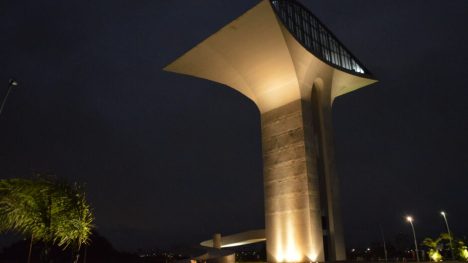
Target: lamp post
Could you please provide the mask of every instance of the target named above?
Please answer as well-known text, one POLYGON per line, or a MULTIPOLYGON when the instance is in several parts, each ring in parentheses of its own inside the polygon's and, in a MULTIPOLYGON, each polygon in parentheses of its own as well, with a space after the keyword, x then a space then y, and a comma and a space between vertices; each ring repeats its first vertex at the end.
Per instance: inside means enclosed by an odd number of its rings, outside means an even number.
POLYGON ((448 234, 449 235, 450 247, 451 252, 452 260, 455 260, 453 248, 452 241, 452 236, 449 226, 448 221, 446 215, 447 214, 443 211, 440 212, 440 213, 444 219, 448 234))
POLYGON ((413 218, 411 216, 407 216, 406 219, 410 224, 412 229, 414 240, 415 250, 416 254, 416 258, 417 262, 421 261, 419 259, 419 252, 418 248, 416 235, 413 223, 413 218))
POLYGON ((0 116, 2 112, 7 99, 11 91, 14 87, 18 87, 19 85, 19 83, 14 79, 10 79, 9 82, 9 86, 6 94, 4 98, 3 99, 2 104, 0 106, 0 116))
POLYGON ((383 244, 384 254, 385 262, 388 262, 388 256, 387 251, 385 238, 382 226, 379 223, 379 226, 381 234, 383 244))

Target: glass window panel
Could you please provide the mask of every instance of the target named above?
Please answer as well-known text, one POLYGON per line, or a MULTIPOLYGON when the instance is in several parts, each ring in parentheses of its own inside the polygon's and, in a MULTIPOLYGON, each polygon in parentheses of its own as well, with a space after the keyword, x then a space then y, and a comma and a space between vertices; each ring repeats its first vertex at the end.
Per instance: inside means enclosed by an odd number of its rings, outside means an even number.
POLYGON ((284 24, 298 40, 300 42, 308 49, 314 52, 318 57, 339 67, 357 72, 358 73, 365 73, 363 67, 357 63, 357 61, 325 27, 318 21, 314 15, 294 1, 286 0, 271 0, 272 5, 273 7, 284 24))
POLYGON ((320 47, 318 42, 317 41, 313 41, 313 48, 317 53, 320 49, 320 47))

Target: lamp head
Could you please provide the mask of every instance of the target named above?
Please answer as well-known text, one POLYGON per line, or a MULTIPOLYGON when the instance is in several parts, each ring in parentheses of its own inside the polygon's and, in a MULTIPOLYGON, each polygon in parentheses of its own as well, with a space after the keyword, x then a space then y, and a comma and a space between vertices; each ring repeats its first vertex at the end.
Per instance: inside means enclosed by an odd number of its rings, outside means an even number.
POLYGON ((9 86, 14 87, 18 87, 19 85, 19 83, 14 79, 12 77, 9 81, 9 86))
POLYGON ((445 215, 446 215, 444 211, 441 211, 440 214, 445 217, 445 215))
POLYGON ((408 222, 412 223, 413 222, 413 218, 411 216, 407 216, 406 219, 408 222))

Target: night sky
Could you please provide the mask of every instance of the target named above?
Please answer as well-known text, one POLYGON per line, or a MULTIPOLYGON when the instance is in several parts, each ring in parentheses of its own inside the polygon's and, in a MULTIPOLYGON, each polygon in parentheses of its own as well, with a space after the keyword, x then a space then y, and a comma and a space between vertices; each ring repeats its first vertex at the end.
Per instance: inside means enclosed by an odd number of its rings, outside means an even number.
MULTIPOLYGON (((167 247, 195 244, 217 232, 228 234, 264 227, 262 171, 259 112, 253 102, 231 89, 212 82, 165 72, 161 68, 259 2, 255 0, 190 0, 14 1, 2 0, 0 4, 0 97, 6 93, 10 76, 17 78, 21 87, 13 91, 0 118, 0 178, 29 177, 35 172, 52 173, 69 180, 85 183, 89 199, 94 209, 98 231, 108 238, 118 249, 133 250, 140 248, 167 247)), ((335 99, 333 116, 338 174, 340 178, 345 233, 348 247, 363 246, 380 239, 379 223, 390 241, 399 233, 411 234, 410 226, 403 221, 406 214, 413 214, 418 237, 436 235, 445 229, 439 210, 445 208, 454 235, 468 235, 467 217, 468 183, 468 1, 464 0, 380 0, 328 1, 302 0, 381 82, 335 99)), ((0 237, 0 244, 5 243, 5 237, 0 237)))

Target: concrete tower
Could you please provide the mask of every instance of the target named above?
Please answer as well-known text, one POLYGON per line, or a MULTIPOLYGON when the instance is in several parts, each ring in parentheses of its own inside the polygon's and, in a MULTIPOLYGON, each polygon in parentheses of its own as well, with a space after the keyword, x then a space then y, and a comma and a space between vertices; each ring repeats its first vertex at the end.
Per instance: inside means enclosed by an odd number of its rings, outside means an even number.
POLYGON ((266 232, 268 262, 300 262, 345 260, 345 252, 339 205, 338 182, 335 172, 331 117, 331 109, 334 98, 375 82, 369 72, 310 11, 294 0, 264 0, 247 12, 212 35, 169 65, 165 70, 215 81, 235 89, 256 103, 261 114, 266 232))

